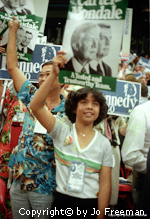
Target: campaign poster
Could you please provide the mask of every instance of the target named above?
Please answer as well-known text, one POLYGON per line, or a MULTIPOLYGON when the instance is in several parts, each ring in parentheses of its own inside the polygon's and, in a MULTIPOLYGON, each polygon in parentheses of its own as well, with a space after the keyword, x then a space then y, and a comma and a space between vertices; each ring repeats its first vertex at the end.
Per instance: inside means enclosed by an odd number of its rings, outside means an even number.
MULTIPOLYGON (((19 69, 24 73, 28 80, 34 83, 38 83, 38 75, 41 69, 42 64, 48 61, 53 59, 57 54, 58 51, 61 50, 61 46, 57 45, 51 45, 53 46, 47 45, 37 44, 33 53, 32 61, 31 62, 19 61, 19 69)), ((0 79, 3 80, 9 80, 12 78, 7 70, 6 61, 6 56, 1 56, 0 59, 0 65, 1 63, 0 70, 0 79)))
POLYGON ((0 0, 0 12, 2 12, 12 15, 25 15, 29 14, 31 15, 35 14, 34 3, 33 5, 33 0, 0 0))
POLYGON ((66 71, 78 72, 79 73, 95 74, 97 77, 100 76, 117 77, 119 55, 121 47, 126 11, 129 0, 111 1, 94 0, 92 1, 70 0, 70 2, 66 25, 65 27, 62 46, 62 50, 63 50, 67 53, 66 56, 68 62, 65 68, 66 71))
POLYGON ((136 57, 137 56, 132 55, 134 54, 129 53, 129 59, 126 61, 125 62, 126 66, 127 65, 133 61, 136 57))
POLYGON ((26 28, 22 30, 21 31, 21 27, 18 31, 18 35, 17 44, 21 37, 26 35, 26 39, 25 36, 22 44, 24 44, 18 49, 17 47, 18 55, 18 59, 31 62, 33 51, 37 42, 37 36, 39 32, 44 33, 45 23, 46 18, 47 14, 48 6, 49 1, 47 0, 42 1, 32 0, 4 0, 0 0, 0 14, 4 16, 0 17, 0 35, 3 39, 2 38, 1 44, 4 46, 5 50, 7 45, 8 40, 8 23, 6 18, 5 20, 5 14, 7 18, 9 14, 10 15, 13 15, 19 18, 19 16, 26 15, 32 16, 32 22, 37 24, 39 25, 38 30, 38 32, 31 28, 26 28), (28 31, 27 35, 26 31, 28 31), (6 29, 7 31, 5 34, 6 29), (40 22, 39 20, 40 17, 40 22))
MULTIPOLYGON (((17 55, 19 60, 21 60, 31 62, 33 53, 38 36, 40 28, 42 21, 43 18, 35 16, 36 15, 15 15, 15 17, 19 20, 20 24, 20 25, 17 31, 16 43, 17 55)), ((7 24, 7 29, 3 34, 0 34, 0 36, 2 35, 2 37, 1 44, 4 49, 5 47, 5 53, 2 53, 3 56, 6 56, 6 51, 7 47, 9 30, 8 27, 8 22, 11 20, 13 20, 11 15, 1 12, 0 15, 0 21, 4 20, 7 24)))
MULTIPOLYGON (((40 29, 40 32, 44 34, 44 31, 46 22, 47 12, 48 12, 49 0, 32 0, 33 2, 33 3, 35 10, 35 15, 39 17, 42 17, 43 19, 40 29)), ((29 1, 31 0, 27 0, 29 1)))
POLYGON ((116 86, 116 90, 115 92, 105 91, 104 90, 102 91, 106 99, 108 107, 109 107, 108 114, 113 115, 129 117, 131 112, 132 112, 135 107, 140 104, 141 92, 141 83, 126 81, 121 80, 117 80, 116 86))
POLYGON ((137 64, 139 64, 141 66, 145 66, 145 69, 146 67, 149 72, 150 70, 150 60, 147 59, 143 57, 140 57, 140 58, 137 64))

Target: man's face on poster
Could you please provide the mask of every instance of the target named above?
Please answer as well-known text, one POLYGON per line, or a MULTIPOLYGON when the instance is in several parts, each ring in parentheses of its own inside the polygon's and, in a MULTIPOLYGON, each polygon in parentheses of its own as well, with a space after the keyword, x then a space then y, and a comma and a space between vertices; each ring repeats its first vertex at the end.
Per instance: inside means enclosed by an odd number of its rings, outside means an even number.
POLYGON ((112 36, 111 31, 111 29, 106 27, 107 28, 103 27, 102 26, 99 40, 99 43, 98 56, 103 57, 108 55, 110 50, 110 45, 112 36))
POLYGON ((85 60, 90 60, 88 61, 95 59, 96 57, 96 56, 98 49, 99 40, 100 28, 98 27, 93 27, 80 34, 80 38, 78 44, 79 42, 78 47, 78 52, 82 55, 85 60))
POLYGON ((22 41, 22 45, 25 47, 29 45, 33 37, 32 34, 28 33, 26 33, 22 41))
POLYGON ((20 2, 20 6, 22 6, 26 5, 26 0, 19 0, 20 2))
POLYGON ((17 33, 16 42, 17 47, 19 44, 21 44, 22 41, 25 33, 23 29, 18 29, 17 33))
POLYGON ((19 4, 19 0, 9 0, 10 7, 13 9, 15 9, 19 7, 20 5, 19 4))

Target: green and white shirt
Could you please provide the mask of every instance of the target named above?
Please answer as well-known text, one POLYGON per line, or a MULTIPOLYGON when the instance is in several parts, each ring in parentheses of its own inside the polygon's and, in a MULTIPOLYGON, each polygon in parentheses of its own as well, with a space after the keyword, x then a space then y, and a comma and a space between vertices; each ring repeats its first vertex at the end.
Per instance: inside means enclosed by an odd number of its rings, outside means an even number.
POLYGON ((55 155, 56 165, 56 182, 57 186, 56 190, 59 192, 70 196, 82 198, 97 198, 99 190, 99 173, 101 166, 107 166, 112 167, 112 161, 111 146, 109 140, 100 133, 95 130, 95 135, 93 139, 87 147, 83 149, 80 148, 76 131, 75 124, 68 124, 63 121, 60 118, 56 117, 56 122, 53 129, 50 134, 53 139, 55 155), (85 176, 84 187, 82 192, 67 191, 67 185, 69 173, 70 163, 72 161, 81 161, 86 163, 86 169, 85 176))

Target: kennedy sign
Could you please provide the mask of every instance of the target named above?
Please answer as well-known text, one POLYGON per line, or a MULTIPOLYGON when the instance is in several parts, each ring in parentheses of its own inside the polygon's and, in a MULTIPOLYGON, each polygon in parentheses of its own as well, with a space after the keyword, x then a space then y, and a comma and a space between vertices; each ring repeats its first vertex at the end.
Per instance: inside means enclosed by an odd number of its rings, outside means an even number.
MULTIPOLYGON (((51 45, 45 45, 37 44, 33 53, 32 61, 30 62, 19 61, 19 68, 25 75, 29 81, 36 83, 38 82, 37 74, 40 72, 42 64, 48 61, 53 59, 57 54, 58 50, 61 50, 61 46, 54 45, 50 46, 51 45)), ((6 61, 6 57, 4 56, 1 57, 0 68, 1 66, 0 75, 0 79, 5 80, 11 79, 11 77, 9 74, 7 70, 6 61)))

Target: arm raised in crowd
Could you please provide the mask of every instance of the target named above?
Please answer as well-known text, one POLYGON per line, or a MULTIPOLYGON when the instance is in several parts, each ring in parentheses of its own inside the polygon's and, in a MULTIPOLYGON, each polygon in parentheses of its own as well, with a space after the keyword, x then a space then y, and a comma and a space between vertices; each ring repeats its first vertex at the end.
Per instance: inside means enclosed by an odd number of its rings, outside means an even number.
POLYGON ((7 52, 7 68, 10 75, 14 82, 16 90, 19 91, 25 81, 27 80, 24 74, 19 70, 18 65, 17 53, 16 46, 16 41, 17 31, 20 25, 18 20, 16 19, 18 18, 13 17, 13 21, 9 21, 9 33, 8 37, 7 52))
POLYGON ((41 124, 47 129, 48 133, 51 131, 55 123, 55 118, 50 111, 47 110, 44 106, 46 99, 50 92, 53 85, 59 74, 60 69, 58 68, 64 68, 64 66, 66 63, 66 59, 64 56, 66 53, 62 51, 58 51, 58 53, 56 57, 54 57, 53 61, 53 65, 52 72, 40 87, 36 93, 35 94, 30 104, 30 107, 36 117, 41 124))

